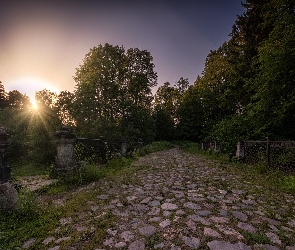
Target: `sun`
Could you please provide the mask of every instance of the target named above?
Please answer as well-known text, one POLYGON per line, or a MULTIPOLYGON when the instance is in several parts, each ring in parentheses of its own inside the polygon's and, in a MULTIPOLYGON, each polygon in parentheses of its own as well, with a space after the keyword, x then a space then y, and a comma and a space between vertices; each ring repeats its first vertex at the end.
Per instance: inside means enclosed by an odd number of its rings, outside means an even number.
POLYGON ((33 106, 31 106, 33 110, 37 110, 38 108, 38 104, 37 106, 36 100, 32 100, 34 101, 31 101, 31 105, 33 106))

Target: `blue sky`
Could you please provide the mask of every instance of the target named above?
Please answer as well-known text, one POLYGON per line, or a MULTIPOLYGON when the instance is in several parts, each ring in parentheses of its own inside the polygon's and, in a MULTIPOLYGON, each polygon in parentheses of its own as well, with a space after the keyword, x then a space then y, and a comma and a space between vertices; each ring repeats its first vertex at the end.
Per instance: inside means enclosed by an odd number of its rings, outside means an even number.
POLYGON ((244 12, 240 0, 211 0, 201 1, 181 0, 177 1, 169 0, 139 0, 77 1, 73 0, 29 1, 1 1, 0 18, 0 80, 4 84, 6 91, 16 89, 32 97, 34 92, 46 88, 57 92, 61 90, 73 91, 76 87, 73 78, 75 70, 92 47, 106 43, 123 46, 127 49, 136 47, 140 49, 149 51, 154 58, 155 70, 158 74, 158 87, 167 81, 173 85, 181 77, 188 78, 191 85, 203 70, 206 57, 210 51, 218 48, 223 42, 227 41, 236 17, 244 12))

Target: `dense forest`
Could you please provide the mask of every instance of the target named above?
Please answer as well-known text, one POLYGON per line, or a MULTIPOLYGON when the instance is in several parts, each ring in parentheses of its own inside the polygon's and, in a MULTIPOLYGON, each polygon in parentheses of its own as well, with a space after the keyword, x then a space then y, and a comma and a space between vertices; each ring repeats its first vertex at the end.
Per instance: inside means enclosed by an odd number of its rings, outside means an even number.
POLYGON ((70 126, 79 137, 97 138, 101 136, 110 139, 122 139, 133 141, 142 138, 146 143, 156 140, 179 140, 200 141, 214 139, 220 141, 223 152, 234 152, 237 140, 272 138, 276 139, 295 140, 295 2, 291 0, 247 0, 243 5, 245 12, 237 18, 232 28, 229 41, 223 43, 218 49, 210 51, 206 59, 202 74, 191 85, 186 78, 180 78, 173 86, 170 82, 162 83, 153 96, 152 90, 158 84, 152 56, 148 51, 135 48, 126 49, 122 47, 105 44, 92 48, 76 71, 74 78, 76 85, 74 92, 62 91, 58 94, 45 89, 36 93, 37 110, 32 108, 28 97, 16 90, 5 92, 5 83, 0 83, 0 124, 7 128, 10 134, 10 158, 22 160, 33 160, 43 164, 53 162, 55 151, 53 133, 63 125, 70 126))

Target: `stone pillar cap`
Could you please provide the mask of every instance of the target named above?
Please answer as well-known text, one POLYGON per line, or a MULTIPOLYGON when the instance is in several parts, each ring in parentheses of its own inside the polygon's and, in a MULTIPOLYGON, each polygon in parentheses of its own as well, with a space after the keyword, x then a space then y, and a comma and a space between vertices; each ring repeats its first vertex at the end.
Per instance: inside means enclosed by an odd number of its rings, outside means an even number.
POLYGON ((76 134, 72 132, 71 128, 70 128, 66 126, 62 126, 60 130, 55 132, 55 137, 61 137, 72 138, 76 138, 76 134))

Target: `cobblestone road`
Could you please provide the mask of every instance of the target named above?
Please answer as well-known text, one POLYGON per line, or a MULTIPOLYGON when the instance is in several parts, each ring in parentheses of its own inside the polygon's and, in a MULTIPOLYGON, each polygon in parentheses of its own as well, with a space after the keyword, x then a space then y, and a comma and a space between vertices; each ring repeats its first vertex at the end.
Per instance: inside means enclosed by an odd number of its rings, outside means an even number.
MULTIPOLYGON (((229 173, 221 168, 210 166, 210 162, 182 151, 178 148, 154 153, 141 158, 133 164, 142 167, 131 176, 129 182, 112 183, 111 188, 109 183, 105 182, 100 188, 105 191, 88 204, 92 213, 102 214, 111 213, 117 218, 115 224, 107 228, 107 236, 101 246, 95 249, 127 249, 131 250, 156 249, 209 249, 213 250, 228 249, 272 249, 295 249, 294 241, 295 233, 294 200, 292 196, 280 193, 271 196, 265 195, 263 187, 256 185, 252 185, 237 175, 229 173)), ((60 220, 61 226, 68 225, 76 226, 76 231, 95 230, 95 227, 90 229, 85 218, 89 215, 81 216, 81 223, 73 222, 73 218, 64 218, 60 220)), ((66 237, 59 239, 48 237, 43 243, 45 248, 48 243, 55 240, 55 246, 48 249, 55 250, 60 249, 59 243, 66 240, 66 237)))

